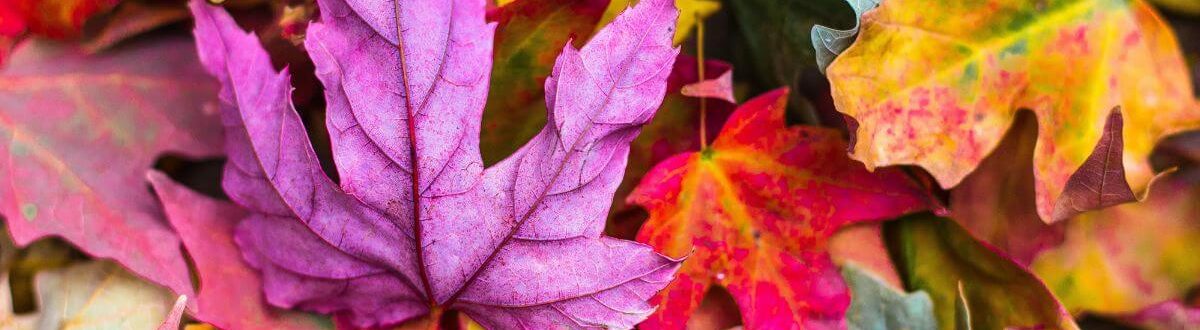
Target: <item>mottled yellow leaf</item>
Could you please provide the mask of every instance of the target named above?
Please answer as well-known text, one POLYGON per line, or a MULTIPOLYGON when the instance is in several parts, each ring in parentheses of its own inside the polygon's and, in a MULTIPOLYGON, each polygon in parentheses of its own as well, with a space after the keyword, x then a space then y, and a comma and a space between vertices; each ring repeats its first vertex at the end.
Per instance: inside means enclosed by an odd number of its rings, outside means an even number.
POLYGON ((1200 201, 1200 173, 1193 169, 1168 175, 1157 180, 1151 187, 1150 196, 1142 203, 1122 205, 1084 214, 1066 222, 1066 239, 1063 244, 1039 255, 1030 266, 1047 284, 1072 312, 1088 312, 1108 314, 1122 314, 1134 312, 1166 300, 1183 298, 1190 288, 1200 283, 1200 201))
POLYGON ((924 167, 945 187, 955 186, 997 146, 1019 109, 1030 109, 1037 115, 1038 137, 1033 160, 1038 215, 1047 222, 1065 219, 1087 210, 1132 200, 1134 193, 1142 191, 1153 175, 1146 158, 1156 141, 1165 135, 1200 126, 1200 108, 1196 103, 1188 72, 1174 34, 1148 5, 1139 0, 1007 0, 966 2, 954 0, 890 0, 864 15, 859 39, 827 69, 837 108, 858 122, 854 155, 870 168, 896 164, 914 164, 924 167))

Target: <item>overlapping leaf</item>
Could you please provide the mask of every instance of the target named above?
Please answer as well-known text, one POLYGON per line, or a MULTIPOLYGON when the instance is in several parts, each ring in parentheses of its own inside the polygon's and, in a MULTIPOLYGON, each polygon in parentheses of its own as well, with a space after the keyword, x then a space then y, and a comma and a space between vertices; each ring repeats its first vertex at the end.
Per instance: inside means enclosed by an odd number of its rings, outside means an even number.
POLYGON ((1031 267, 1072 312, 1088 312, 1106 314, 1131 314, 1155 304, 1172 299, 1182 299, 1192 287, 1200 283, 1200 244, 1200 174, 1194 170, 1170 174, 1157 180, 1151 185, 1149 197, 1141 203, 1123 205, 1083 214, 1066 222, 1066 240, 1060 245, 1039 255, 1031 267))
POLYGON ((1071 317, 1042 282, 1023 267, 1009 260, 992 247, 978 241, 952 220, 919 213, 885 224, 885 233, 906 287, 927 292, 933 300, 939 328, 978 329, 1033 328, 1052 329, 1078 329, 1071 317))
POLYGON ((1200 114, 1175 36, 1152 9, 1140 0, 1101 0, 1011 1, 967 3, 935 0, 889 0, 863 17, 860 38, 827 69, 837 108, 858 121, 854 154, 870 168, 894 164, 917 164, 927 169, 946 188, 960 183, 997 145, 1018 109, 1031 109, 1037 116, 1039 133, 1034 159, 1038 213, 1047 222, 1065 219, 1084 211, 1129 201, 1149 183, 1152 173, 1145 159, 1157 138, 1200 124, 1200 114))
POLYGON ((284 312, 268 307, 263 298, 261 276, 241 259, 241 254, 234 241, 234 229, 237 223, 246 213, 235 205, 211 199, 190 191, 174 182, 161 173, 153 172, 147 176, 162 204, 168 220, 178 232, 195 266, 200 288, 192 314, 195 318, 223 329, 317 329, 330 328, 328 322, 311 315, 295 312, 284 312))
POLYGON ((923 208, 926 203, 921 192, 898 170, 883 170, 871 174, 845 156, 845 144, 836 131, 812 127, 786 128, 783 120, 787 91, 777 90, 746 102, 735 111, 710 149, 677 155, 659 164, 643 179, 628 201, 646 207, 651 217, 637 237, 672 256, 689 256, 677 280, 655 299, 663 304, 662 310, 641 326, 648 328, 682 328, 710 286, 719 285, 728 289, 737 303, 747 328, 760 329, 845 325, 844 314, 850 298, 840 276, 825 251, 826 238, 844 224, 884 219, 923 208))
POLYGON ((508 156, 536 134, 545 124, 543 83, 550 74, 559 51, 570 40, 576 47, 589 39, 609 2, 605 0, 578 0, 562 1, 540 0, 522 0, 507 4, 489 13, 489 17, 497 22, 493 67, 487 105, 484 114, 484 127, 480 141, 485 164, 493 164, 508 156))
MULTIPOLYGON (((128 273, 119 266, 109 262, 92 261, 56 270, 48 270, 38 274, 35 280, 39 310, 36 314, 13 317, 11 309, 0 311, 0 327, 7 329, 66 329, 70 328, 91 329, 152 329, 170 321, 173 298, 170 293, 155 285, 144 281, 128 273)), ((7 280, 5 278, 1 296, 2 304, 9 304, 7 280)))
POLYGON ((659 106, 676 51, 670 44, 676 12, 669 0, 645 0, 625 12, 578 50, 565 46, 546 84, 548 125, 526 145, 497 165, 484 170, 477 139, 487 88, 494 25, 484 23, 483 1, 319 1, 322 17, 308 28, 306 47, 326 88, 328 125, 341 185, 335 185, 321 172, 300 121, 288 101, 287 73, 275 73, 256 39, 240 30, 224 12, 194 0, 201 62, 224 84, 221 94, 229 157, 224 177, 225 192, 252 213, 238 225, 235 238, 251 265, 262 270, 267 301, 277 306, 345 315, 355 327, 386 325, 457 309, 488 327, 526 327, 587 326, 630 327, 654 310, 646 300, 670 281, 680 262, 657 254, 647 246, 602 236, 603 221, 625 164, 629 143, 659 106))
POLYGON ((838 55, 850 46, 853 42, 858 33, 861 16, 867 11, 873 9, 878 6, 881 0, 846 0, 855 14, 855 24, 853 28, 844 30, 840 30, 821 25, 813 26, 810 36, 815 52, 815 58, 819 69, 823 72, 833 60, 838 55))
POLYGON ((215 111, 215 87, 201 69, 187 38, 168 37, 142 40, 105 54, 86 55, 79 49, 35 39, 21 45, 0 75, 0 141, 0 155, 6 158, 0 161, 0 210, 17 244, 24 245, 43 236, 60 236, 96 258, 112 258, 136 273, 182 294, 190 295, 192 290, 177 236, 165 223, 157 201, 145 187, 144 173, 161 153, 169 152, 192 156, 212 156, 220 154, 220 127, 215 111))
MULTIPOLYGON (((485 110, 481 140, 481 150, 485 164, 493 164, 508 156, 541 130, 545 126, 544 97, 541 85, 549 74, 554 58, 570 36, 579 45, 589 37, 599 16, 594 7, 604 5, 606 1, 586 0, 554 2, 539 0, 524 0, 505 4, 489 14, 498 20, 494 66, 488 106, 485 110)), ((653 164, 676 153, 697 148, 700 144, 695 131, 700 126, 695 99, 680 95, 682 86, 702 80, 698 73, 696 58, 681 54, 675 61, 668 79, 667 94, 658 113, 633 142, 625 174, 616 196, 626 196, 653 164)), ((732 106, 719 102, 710 102, 707 126, 713 131, 732 110, 732 106)), ((632 221, 624 221, 631 209, 620 199, 614 201, 613 210, 617 214, 612 231, 624 232, 632 221)), ((705 79, 713 79, 732 70, 726 62, 710 60, 705 63, 705 79)), ((605 13, 615 16, 619 11, 605 13)))
POLYGON ((842 227, 830 237, 827 249, 833 262, 840 267, 844 268, 852 264, 856 267, 861 268, 878 278, 893 289, 899 290, 904 288, 899 278, 896 267, 889 254, 882 233, 882 223, 862 223, 842 227))
MULTIPOLYGON (((1117 206, 1083 214, 1062 222, 1048 225, 1039 220, 1035 210, 1033 194, 1033 172, 1030 166, 1036 134, 1033 117, 1021 113, 1000 145, 951 195, 952 217, 976 236, 1010 255, 1016 263, 1033 268, 1072 313, 1089 312, 1113 315, 1127 315, 1158 302, 1181 297, 1191 286, 1200 282, 1200 264, 1190 258, 1198 251, 1189 244, 1200 238, 1200 207, 1192 205, 1199 196, 1189 170, 1159 178, 1145 202, 1117 206)), ((1172 163, 1187 165, 1181 143, 1174 150, 1172 163)))
MULTIPOLYGON (((708 17, 720 10, 721 6, 721 2, 716 0, 674 0, 676 6, 679 10, 679 16, 675 27, 676 33, 672 42, 677 45, 683 43, 691 34, 695 30, 696 25, 700 24, 708 17)), ((620 13, 632 4, 638 2, 629 0, 610 0, 609 4, 601 21, 602 26, 610 22, 620 13)))
POLYGON ((1200 308, 1185 305, 1177 301, 1169 301, 1157 304, 1146 308, 1133 315, 1122 319, 1122 321, 1138 326, 1143 329, 1156 330, 1191 329, 1200 326, 1200 308))
POLYGON ((1035 198, 1033 162, 1034 148, 1037 137, 1037 128, 1035 119, 1031 113, 1022 112, 1017 115, 1011 128, 994 151, 982 161, 978 168, 964 179, 960 185, 951 191, 950 200, 951 217, 977 238, 994 246, 1008 254, 1018 264, 1027 267, 1040 252, 1063 243, 1065 223, 1045 224, 1037 214, 1035 198))
MULTIPOLYGON (((736 38, 737 54, 742 60, 736 62, 742 76, 747 77, 759 89, 763 91, 781 86, 788 86, 794 91, 789 102, 789 108, 802 109, 801 113, 808 114, 813 113, 814 105, 804 96, 804 75, 809 72, 813 76, 819 76, 818 60, 829 54, 824 52, 830 48, 823 47, 813 48, 818 43, 812 40, 814 25, 823 24, 839 27, 853 27, 857 18, 846 0, 807 0, 803 1, 781 0, 740 0, 729 2, 730 12, 736 21, 739 32, 736 38)), ((814 116, 800 118, 815 123, 819 119, 814 116)), ((827 45, 836 43, 831 36, 829 41, 820 40, 827 45)), ((869 0, 853 0, 852 2, 866 4, 869 0)))
POLYGON ((850 263, 842 266, 841 273, 852 293, 852 300, 846 316, 849 329, 871 329, 875 330, 896 329, 936 329, 936 323, 933 312, 933 306, 928 294, 924 292, 905 293, 888 286, 883 280, 854 264, 850 263))

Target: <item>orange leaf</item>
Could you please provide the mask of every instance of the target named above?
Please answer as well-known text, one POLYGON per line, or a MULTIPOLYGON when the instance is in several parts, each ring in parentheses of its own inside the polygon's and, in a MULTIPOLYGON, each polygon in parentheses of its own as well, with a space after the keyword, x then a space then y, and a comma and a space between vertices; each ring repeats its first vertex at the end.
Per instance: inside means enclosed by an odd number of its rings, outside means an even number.
POLYGON ((845 224, 885 219, 924 208, 928 204, 922 191, 898 170, 884 169, 872 173, 845 156, 846 144, 836 130, 812 127, 786 127, 784 121, 786 90, 780 89, 748 101, 733 113, 710 149, 677 155, 655 166, 630 196, 629 201, 647 208, 651 216, 637 238, 674 257, 688 256, 676 280, 655 298, 664 306, 641 327, 650 329, 683 327, 711 285, 726 287, 738 305, 747 329, 808 327, 845 324, 844 315, 850 299, 847 289, 826 251, 827 238, 845 224))

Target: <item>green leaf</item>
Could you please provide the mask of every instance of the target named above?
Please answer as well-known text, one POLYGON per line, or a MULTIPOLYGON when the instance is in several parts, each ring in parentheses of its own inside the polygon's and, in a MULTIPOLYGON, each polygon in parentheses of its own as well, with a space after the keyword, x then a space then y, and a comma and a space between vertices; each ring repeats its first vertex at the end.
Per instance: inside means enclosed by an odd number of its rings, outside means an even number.
MULTIPOLYGON (((787 86, 794 91, 789 98, 789 110, 811 115, 813 106, 801 92, 812 87, 800 83, 806 72, 811 76, 819 76, 817 54, 812 36, 816 34, 814 27, 817 23, 846 28, 856 26, 856 18, 845 0, 739 0, 726 2, 741 34, 731 38, 736 40, 735 50, 739 60, 735 63, 741 78, 749 78, 753 85, 752 95, 781 86, 787 86)), ((816 116, 808 116, 804 121, 816 124, 816 116)), ((830 31, 834 29, 825 28, 821 31, 830 31)))
POLYGON ((922 290, 928 292, 934 303, 939 328, 1002 329, 1012 327, 1041 327, 1045 329, 1079 329, 1071 317, 1041 281, 1024 268, 997 252, 994 248, 979 241, 952 220, 938 217, 926 213, 913 215, 886 224, 884 229, 887 240, 906 287, 911 290, 922 290))
POLYGON ((884 281, 854 263, 846 263, 841 270, 842 276, 851 290, 852 296, 851 304, 845 318, 850 329, 876 330, 895 329, 934 329, 936 325, 932 302, 928 294, 922 291, 905 294, 890 287, 884 281))
POLYGON ((481 141, 483 158, 486 164, 493 164, 510 154, 536 134, 545 124, 545 115, 543 83, 550 73, 556 58, 568 41, 579 47, 590 37, 608 4, 608 0, 519 0, 500 7, 489 14, 489 18, 497 22, 490 89, 484 115, 481 141))
POLYGON ((858 32, 861 17, 865 12, 878 6, 882 0, 846 0, 853 10, 855 14, 855 25, 852 29, 841 30, 820 25, 814 26, 811 31, 812 44, 815 50, 815 56, 818 67, 822 72, 833 60, 839 54, 850 46, 858 32))

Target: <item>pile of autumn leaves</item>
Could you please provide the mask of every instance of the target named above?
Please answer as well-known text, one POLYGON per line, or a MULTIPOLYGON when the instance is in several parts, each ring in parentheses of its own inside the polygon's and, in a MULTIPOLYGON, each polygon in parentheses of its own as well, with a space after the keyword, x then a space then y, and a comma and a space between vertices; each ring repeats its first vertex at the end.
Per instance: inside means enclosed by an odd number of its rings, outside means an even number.
MULTIPOLYGON (((223 8, 197 0, 183 5, 139 1, 0 1, 0 214, 13 241, 2 241, 3 287, 0 287, 0 328, 178 328, 180 320, 224 329, 319 329, 403 326, 484 328, 1077 329, 1076 318, 1150 329, 1200 328, 1200 109, 1176 36, 1150 5, 1139 0, 1001 1, 952 5, 930 0, 848 1, 861 20, 854 31, 811 26, 821 7, 795 9, 773 0, 744 0, 725 4, 739 22, 747 53, 759 60, 735 81, 730 65, 680 47, 702 45, 704 18, 718 11, 721 3, 700 0, 229 1, 223 8), (843 120, 824 120, 825 127, 789 123, 841 116, 823 112, 803 91, 775 88, 737 102, 747 89, 782 83, 795 87, 799 71, 821 69, 843 120)), ((1187 3, 1164 1, 1166 7, 1193 10, 1187 3)))

